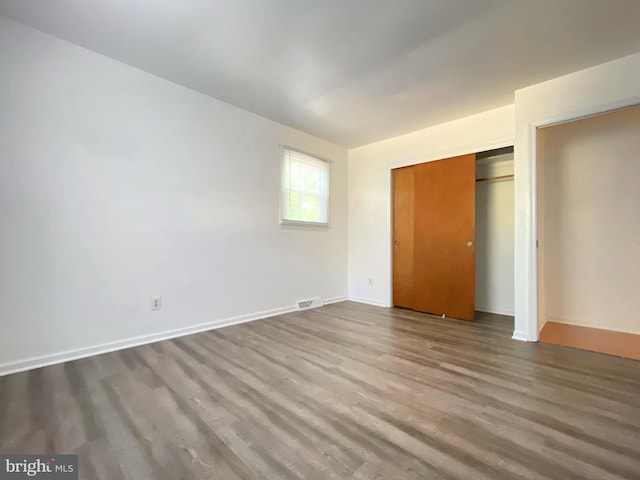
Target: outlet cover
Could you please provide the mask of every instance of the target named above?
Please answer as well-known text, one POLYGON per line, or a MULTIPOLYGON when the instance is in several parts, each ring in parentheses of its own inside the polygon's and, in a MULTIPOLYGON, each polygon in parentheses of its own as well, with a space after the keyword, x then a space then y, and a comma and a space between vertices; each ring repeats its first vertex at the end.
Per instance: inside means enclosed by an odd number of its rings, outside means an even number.
POLYGON ((151 300, 151 309, 152 311, 156 311, 161 310, 162 306, 162 297, 152 297, 151 300))

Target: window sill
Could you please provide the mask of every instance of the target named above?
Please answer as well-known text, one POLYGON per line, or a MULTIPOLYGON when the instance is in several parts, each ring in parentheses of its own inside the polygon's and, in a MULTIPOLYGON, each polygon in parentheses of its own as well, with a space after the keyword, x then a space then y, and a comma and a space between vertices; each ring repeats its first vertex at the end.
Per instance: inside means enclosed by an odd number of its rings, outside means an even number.
POLYGON ((308 222, 300 221, 285 220, 281 220, 280 225, 282 229, 304 229, 317 230, 330 230, 330 224, 328 223, 308 222))

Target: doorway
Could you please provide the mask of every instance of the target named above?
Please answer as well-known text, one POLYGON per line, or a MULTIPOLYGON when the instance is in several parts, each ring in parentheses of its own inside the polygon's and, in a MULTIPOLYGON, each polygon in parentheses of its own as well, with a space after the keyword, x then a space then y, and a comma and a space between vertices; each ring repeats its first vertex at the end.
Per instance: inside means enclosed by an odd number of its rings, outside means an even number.
POLYGON ((640 181, 640 162, 637 153, 640 149, 640 105, 539 129, 537 141, 538 195, 538 325, 541 341, 631 358, 640 359, 640 297, 636 294, 640 288, 640 196, 637 186, 640 181))
POLYGON ((456 319, 475 320, 477 311, 513 316, 513 146, 507 148, 418 164, 393 170, 392 177, 393 289, 392 305, 456 319))
POLYGON ((476 311, 512 316, 514 315, 514 240, 515 222, 514 193, 514 151, 512 146, 506 148, 484 152, 477 154, 476 171, 476 293, 475 299, 476 311))

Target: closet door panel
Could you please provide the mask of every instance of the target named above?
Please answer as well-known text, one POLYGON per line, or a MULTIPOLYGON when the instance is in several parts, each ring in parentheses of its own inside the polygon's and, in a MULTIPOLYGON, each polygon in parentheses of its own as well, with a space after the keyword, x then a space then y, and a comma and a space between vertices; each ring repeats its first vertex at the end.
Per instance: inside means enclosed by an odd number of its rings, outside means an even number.
POLYGON ((412 308, 413 286, 414 240, 414 166, 392 170, 393 206, 392 204, 393 234, 393 305, 401 307, 412 308))
POLYGON ((414 200, 413 285, 412 308, 416 310, 463 320, 473 320, 475 295, 475 154, 420 164, 414 166, 414 200))

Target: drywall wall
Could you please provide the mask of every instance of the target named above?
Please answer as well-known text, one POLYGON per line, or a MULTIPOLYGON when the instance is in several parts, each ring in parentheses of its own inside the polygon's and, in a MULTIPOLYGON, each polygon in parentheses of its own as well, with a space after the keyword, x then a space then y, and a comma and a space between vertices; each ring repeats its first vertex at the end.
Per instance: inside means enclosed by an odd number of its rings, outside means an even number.
MULTIPOLYGON (((513 178, 476 182, 476 216, 475 227, 476 277, 475 300, 476 310, 507 315, 514 315, 514 205, 513 178)), ((476 163, 476 178, 486 178, 513 174, 513 153, 480 159, 476 163)))
POLYGON ((297 300, 317 296, 327 300, 347 297, 347 150, 320 140, 0 17, 0 266, 0 319, 0 373, 41 364, 289 310, 297 300), (279 224, 280 144, 290 145, 331 160, 331 229, 282 228, 279 224), (151 296, 163 296, 162 310, 153 313, 150 309, 151 296))
POLYGON ((507 106, 496 109, 369 145, 349 150, 349 299, 376 305, 388 306, 392 304, 391 289, 391 169, 424 162, 511 145, 513 141, 514 125, 514 106, 507 106))
POLYGON ((539 241, 545 247, 544 268, 541 285, 544 290, 545 310, 541 316, 548 321, 640 334, 640 229, 640 107, 605 114, 540 130, 540 135, 544 137, 544 156, 538 154, 538 162, 544 164, 544 174, 538 180, 539 185, 544 184, 544 195, 539 196, 538 204, 544 203, 544 229, 539 224, 539 241))
POLYGON ((536 128, 542 127, 630 105, 640 104, 640 53, 632 55, 517 91, 515 95, 515 162, 514 166, 515 180, 515 325, 514 338, 529 341, 538 341, 538 280, 536 247, 537 233, 537 195, 536 128))

